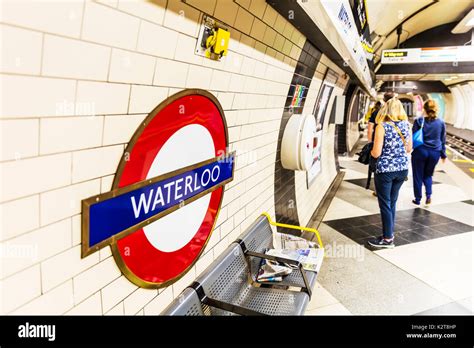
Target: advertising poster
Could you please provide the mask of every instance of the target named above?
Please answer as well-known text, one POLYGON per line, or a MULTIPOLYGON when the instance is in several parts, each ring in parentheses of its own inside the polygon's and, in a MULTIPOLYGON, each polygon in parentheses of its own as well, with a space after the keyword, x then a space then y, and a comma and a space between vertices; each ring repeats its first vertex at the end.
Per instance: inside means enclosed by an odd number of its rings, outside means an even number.
POLYGON ((330 70, 329 69, 324 81, 321 86, 313 114, 316 119, 316 137, 314 138, 313 151, 313 163, 310 169, 307 173, 307 187, 309 188, 317 176, 321 171, 321 148, 323 137, 323 128, 328 104, 338 75, 330 70))

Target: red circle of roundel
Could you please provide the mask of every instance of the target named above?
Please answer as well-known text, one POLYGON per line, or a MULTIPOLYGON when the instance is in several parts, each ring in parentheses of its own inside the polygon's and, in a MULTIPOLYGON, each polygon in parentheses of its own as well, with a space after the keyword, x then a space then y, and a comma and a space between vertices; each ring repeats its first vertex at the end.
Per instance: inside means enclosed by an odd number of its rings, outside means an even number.
MULTIPOLYGON (((196 124, 204 126, 210 133, 214 144, 215 156, 225 153, 227 145, 227 132, 222 110, 217 100, 207 92, 198 90, 187 90, 170 97, 171 102, 166 101, 158 106, 148 117, 145 121, 145 126, 136 132, 127 149, 128 155, 128 161, 124 161, 114 181, 114 188, 124 187, 146 179, 153 161, 167 140, 177 131, 187 125, 196 124), (179 111, 184 107, 185 113, 179 111)), ((157 287, 164 286, 178 279, 194 264, 203 250, 211 234, 223 196, 223 186, 211 193, 209 205, 204 218, 197 232, 185 246, 173 252, 165 252, 155 248, 148 240, 142 228, 128 235, 112 244, 112 249, 115 260, 127 277, 134 283, 143 287, 157 287)))

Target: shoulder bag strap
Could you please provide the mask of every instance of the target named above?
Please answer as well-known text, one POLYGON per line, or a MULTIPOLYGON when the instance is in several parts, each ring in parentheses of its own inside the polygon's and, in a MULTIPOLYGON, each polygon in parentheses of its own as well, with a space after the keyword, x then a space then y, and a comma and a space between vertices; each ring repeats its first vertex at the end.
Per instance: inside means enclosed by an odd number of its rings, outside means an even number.
POLYGON ((401 138, 406 151, 406 147, 407 145, 405 139, 405 138, 400 130, 395 124, 391 122, 386 122, 389 124, 395 129, 401 138))
POLYGON ((420 128, 423 128, 424 124, 424 118, 422 115, 421 119, 421 123, 420 128))

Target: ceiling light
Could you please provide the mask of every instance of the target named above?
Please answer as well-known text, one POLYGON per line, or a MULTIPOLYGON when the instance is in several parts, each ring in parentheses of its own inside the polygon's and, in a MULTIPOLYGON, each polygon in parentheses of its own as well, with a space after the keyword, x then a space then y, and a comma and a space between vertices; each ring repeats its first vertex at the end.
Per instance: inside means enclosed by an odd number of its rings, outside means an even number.
POLYGON ((468 32, 474 25, 474 9, 471 9, 463 19, 452 29, 451 33, 455 34, 459 34, 468 32))

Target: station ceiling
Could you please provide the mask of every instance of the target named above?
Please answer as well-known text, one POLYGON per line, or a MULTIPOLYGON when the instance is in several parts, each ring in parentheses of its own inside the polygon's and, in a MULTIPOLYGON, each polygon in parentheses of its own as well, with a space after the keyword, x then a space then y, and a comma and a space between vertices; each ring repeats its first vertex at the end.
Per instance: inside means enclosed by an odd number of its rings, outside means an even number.
POLYGON ((403 23, 403 31, 400 39, 400 43, 422 32, 437 26, 461 20, 466 13, 474 6, 474 0, 366 0, 368 15, 368 19, 371 32, 372 42, 375 49, 375 64, 379 61, 382 50, 396 48, 397 44, 397 37, 396 28, 403 23))
POLYGON ((474 74, 471 73, 467 74, 458 74, 454 75, 440 74, 415 74, 393 75, 377 75, 377 79, 383 81, 433 81, 437 80, 438 81, 443 81, 446 85, 455 84, 467 80, 474 80, 474 74))

